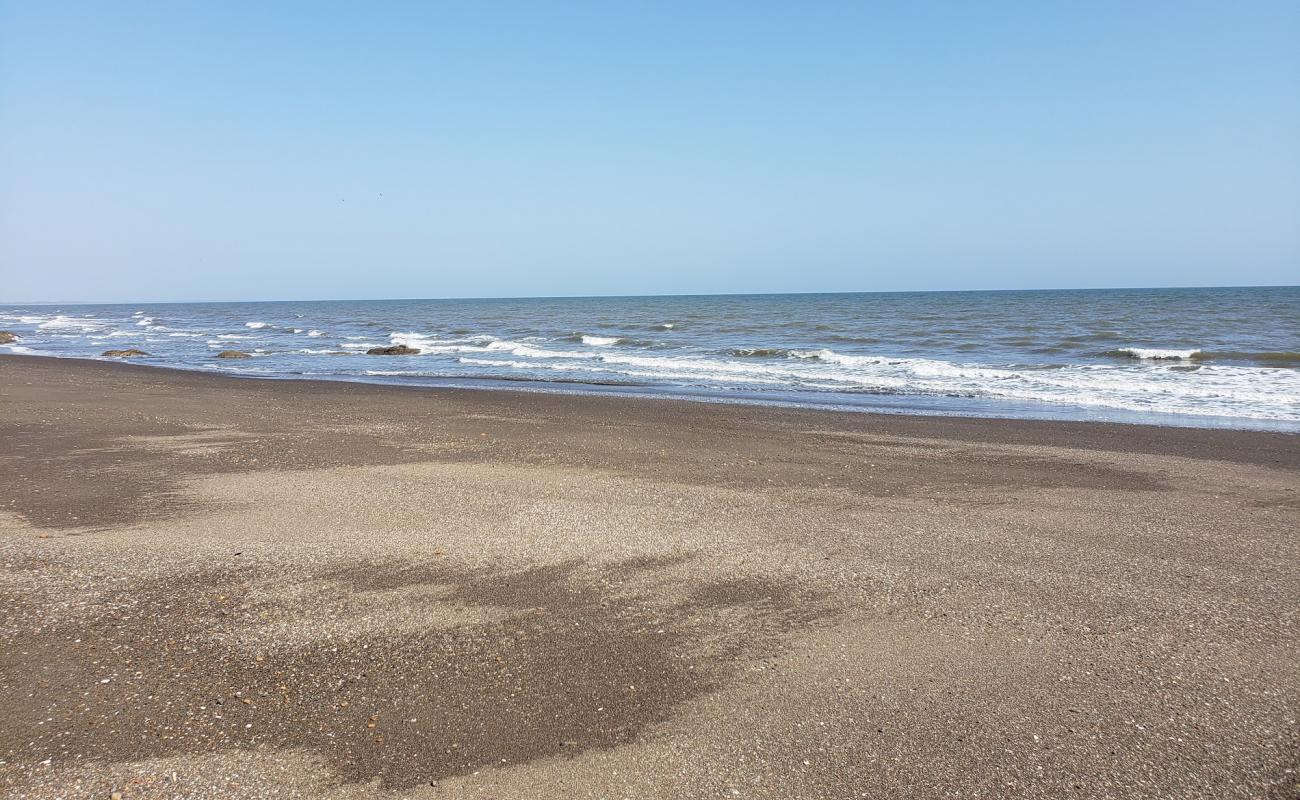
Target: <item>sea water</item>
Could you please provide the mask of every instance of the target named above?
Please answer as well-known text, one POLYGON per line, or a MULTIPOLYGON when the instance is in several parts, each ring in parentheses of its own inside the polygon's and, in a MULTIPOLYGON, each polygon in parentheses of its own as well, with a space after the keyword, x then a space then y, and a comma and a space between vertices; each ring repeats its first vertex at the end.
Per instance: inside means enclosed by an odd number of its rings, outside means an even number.
POLYGON ((865 410, 1300 430, 1300 287, 824 294, 18 306, 0 304, 0 327, 22 337, 0 351, 98 359, 106 349, 138 348, 149 353, 139 363, 252 377, 337 379, 439 386, 511 387, 547 391, 618 393, 865 410), (369 349, 396 344, 416 348, 418 356, 367 355, 369 349), (248 360, 216 359, 225 349, 248 352, 248 360))

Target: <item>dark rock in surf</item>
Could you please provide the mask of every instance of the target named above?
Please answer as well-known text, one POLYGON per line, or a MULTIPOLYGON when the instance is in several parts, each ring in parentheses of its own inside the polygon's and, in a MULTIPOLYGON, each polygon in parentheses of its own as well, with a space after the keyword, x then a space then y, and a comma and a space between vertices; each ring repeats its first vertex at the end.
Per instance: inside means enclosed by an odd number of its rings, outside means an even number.
POLYGON ((8 344, 16 342, 20 337, 15 333, 8 331, 0 331, 0 344, 8 344))
POLYGON ((148 356, 147 352, 134 348, 116 349, 104 351, 101 356, 108 357, 119 357, 124 358, 129 357, 148 356))
POLYGON ((241 351, 229 350, 227 351, 222 351, 216 355, 217 358, 226 359, 243 359, 252 357, 251 354, 241 351))
POLYGON ((387 347, 380 347, 372 348, 367 351, 367 355, 415 355, 421 352, 419 349, 409 347, 405 345, 395 345, 387 347))

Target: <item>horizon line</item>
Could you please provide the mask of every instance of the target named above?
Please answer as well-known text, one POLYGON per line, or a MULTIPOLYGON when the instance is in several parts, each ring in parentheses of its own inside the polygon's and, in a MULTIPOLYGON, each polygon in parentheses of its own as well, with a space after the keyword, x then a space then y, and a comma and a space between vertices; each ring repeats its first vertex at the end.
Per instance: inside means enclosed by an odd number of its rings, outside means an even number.
POLYGON ((1113 286, 963 289, 863 290, 831 291, 705 292, 630 294, 547 295, 455 296, 433 297, 336 298, 280 298, 253 300, 186 300, 138 299, 114 301, 74 300, 30 300, 22 301, 0 300, 1 304, 14 306, 167 304, 172 305, 201 304, 380 302, 422 302, 507 300, 557 300, 657 298, 742 297, 847 295, 929 294, 1100 291, 1204 290, 1211 289, 1300 289, 1300 284, 1233 284, 1223 285, 1113 286))

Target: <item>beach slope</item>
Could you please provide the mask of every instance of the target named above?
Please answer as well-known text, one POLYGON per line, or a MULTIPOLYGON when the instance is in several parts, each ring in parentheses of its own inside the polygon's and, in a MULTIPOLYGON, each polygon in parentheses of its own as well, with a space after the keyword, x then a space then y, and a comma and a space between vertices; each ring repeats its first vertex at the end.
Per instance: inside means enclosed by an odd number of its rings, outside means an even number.
POLYGON ((1297 797, 1299 740, 1300 438, 1276 433, 838 413, 655 400, 237 379, 117 364, 0 355, 0 795, 19 797, 638 797, 1119 797, 1297 797))

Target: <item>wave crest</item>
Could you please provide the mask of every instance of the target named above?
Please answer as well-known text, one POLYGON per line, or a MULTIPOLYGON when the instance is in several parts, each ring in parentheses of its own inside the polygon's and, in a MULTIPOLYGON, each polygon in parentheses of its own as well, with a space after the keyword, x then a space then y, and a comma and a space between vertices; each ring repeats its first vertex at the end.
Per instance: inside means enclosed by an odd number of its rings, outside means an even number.
POLYGON ((1194 358, 1202 352, 1198 349, 1178 349, 1144 348, 1131 347, 1107 351, 1104 355, 1143 360, 1189 360, 1194 358))

